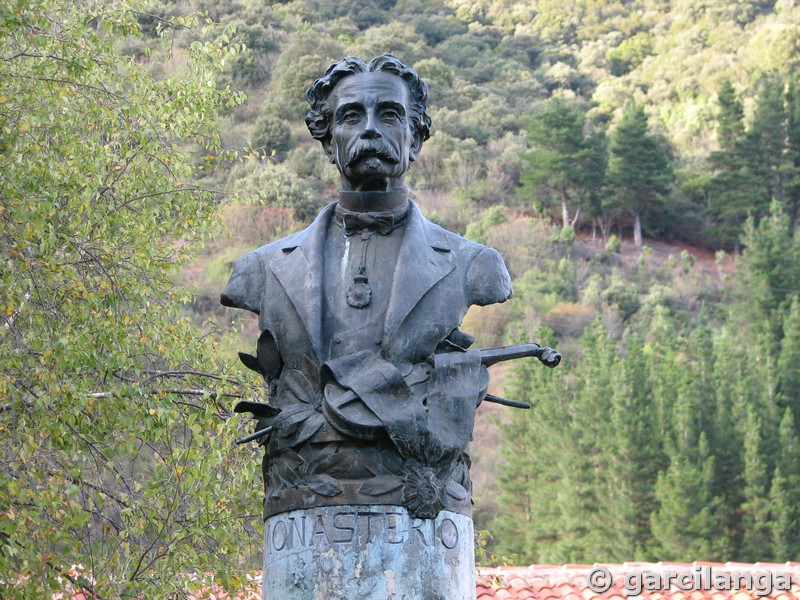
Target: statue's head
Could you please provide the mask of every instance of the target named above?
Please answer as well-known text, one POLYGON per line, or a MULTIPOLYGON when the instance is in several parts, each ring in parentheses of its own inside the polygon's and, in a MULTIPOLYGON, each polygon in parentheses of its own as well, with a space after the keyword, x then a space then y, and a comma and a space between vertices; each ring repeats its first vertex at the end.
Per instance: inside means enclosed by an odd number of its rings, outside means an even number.
POLYGON ((320 141, 331 162, 336 164, 342 176, 343 188, 351 190, 389 190, 403 187, 405 173, 410 162, 414 161, 423 144, 430 136, 431 119, 426 110, 427 86, 413 69, 389 54, 373 58, 368 64, 356 57, 347 57, 329 67, 324 76, 316 80, 306 93, 311 107, 305 120, 313 137, 320 141))

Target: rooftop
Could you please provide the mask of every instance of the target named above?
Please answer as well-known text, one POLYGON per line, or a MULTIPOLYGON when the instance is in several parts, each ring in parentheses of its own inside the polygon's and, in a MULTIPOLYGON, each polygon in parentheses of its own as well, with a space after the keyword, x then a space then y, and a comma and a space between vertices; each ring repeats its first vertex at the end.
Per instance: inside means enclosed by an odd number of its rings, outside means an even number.
MULTIPOLYGON (((710 563, 706 562, 680 563, 663 562, 655 563, 627 562, 620 564, 570 565, 535 565, 520 567, 479 568, 476 578, 476 600, 751 600, 755 599, 782 600, 800 600, 800 563, 710 563)), ((205 576, 209 586, 195 597, 204 600, 261 600, 260 573, 251 579, 258 587, 251 592, 232 596, 217 589, 213 582, 213 575, 205 576)), ((81 592, 72 591, 71 600, 88 600, 81 592)))
POLYGON ((800 563, 758 563, 754 564, 734 563, 649 563, 628 562, 620 564, 574 565, 533 565, 526 567, 480 568, 477 580, 477 600, 621 600, 629 597, 638 600, 747 600, 755 598, 767 598, 773 600, 800 600, 800 563), (606 591, 599 591, 608 586, 606 591))

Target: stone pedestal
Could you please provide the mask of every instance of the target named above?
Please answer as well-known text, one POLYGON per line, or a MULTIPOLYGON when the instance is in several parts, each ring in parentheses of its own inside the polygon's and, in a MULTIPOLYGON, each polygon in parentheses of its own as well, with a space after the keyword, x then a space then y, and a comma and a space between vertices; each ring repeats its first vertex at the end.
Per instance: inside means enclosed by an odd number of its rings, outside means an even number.
POLYGON ((413 519, 402 506, 366 505, 313 508, 278 514, 266 519, 263 588, 263 600, 475 600, 474 530, 471 518, 449 511, 441 511, 436 519, 413 519))

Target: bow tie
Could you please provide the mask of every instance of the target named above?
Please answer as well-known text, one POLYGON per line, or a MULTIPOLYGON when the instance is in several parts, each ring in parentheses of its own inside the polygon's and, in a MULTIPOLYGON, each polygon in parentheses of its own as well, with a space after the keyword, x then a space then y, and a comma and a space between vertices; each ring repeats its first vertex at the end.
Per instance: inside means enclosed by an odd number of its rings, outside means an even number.
POLYGON ((339 225, 343 228, 345 236, 349 236, 364 230, 376 231, 382 235, 386 235, 398 227, 404 224, 408 211, 408 204, 392 211, 378 212, 357 212, 348 210, 338 205, 335 207, 335 216, 339 225))

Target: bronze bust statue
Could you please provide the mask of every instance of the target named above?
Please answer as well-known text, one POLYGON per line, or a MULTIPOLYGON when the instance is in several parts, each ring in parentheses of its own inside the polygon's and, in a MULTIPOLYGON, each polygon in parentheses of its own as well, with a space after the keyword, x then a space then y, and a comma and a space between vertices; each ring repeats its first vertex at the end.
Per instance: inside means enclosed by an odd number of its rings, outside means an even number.
POLYGON ((355 504, 404 506, 414 518, 433 518, 443 509, 471 516, 471 487, 467 451, 477 407, 484 397, 489 380, 483 353, 469 348, 474 338, 458 329, 469 306, 505 302, 512 294, 510 277, 499 253, 428 222, 405 191, 405 173, 429 137, 430 118, 426 111, 427 87, 414 70, 389 54, 368 62, 350 56, 331 66, 306 92, 312 108, 305 119, 310 131, 342 175, 339 200, 325 207, 308 228, 241 256, 221 297, 222 304, 258 313, 261 332, 256 356, 240 355, 247 366, 260 372, 268 383, 269 404, 246 403, 240 410, 249 410, 259 418, 259 443, 264 446, 265 517, 301 508, 355 504))

